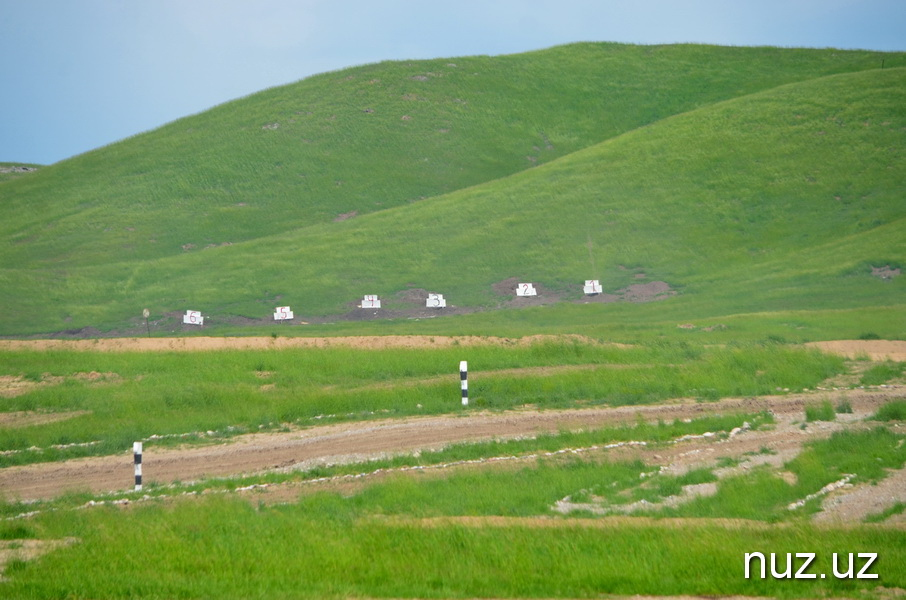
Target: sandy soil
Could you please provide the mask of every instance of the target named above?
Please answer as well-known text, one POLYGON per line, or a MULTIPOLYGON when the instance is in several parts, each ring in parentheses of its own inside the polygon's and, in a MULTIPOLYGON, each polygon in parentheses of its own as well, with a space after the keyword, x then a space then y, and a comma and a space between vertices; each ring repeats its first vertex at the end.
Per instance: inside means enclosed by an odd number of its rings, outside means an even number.
POLYGON ((906 341, 888 340, 840 340, 836 341, 812 342, 805 346, 817 348, 825 352, 841 355, 853 359, 867 357, 875 361, 891 360, 896 361, 906 361, 906 341))

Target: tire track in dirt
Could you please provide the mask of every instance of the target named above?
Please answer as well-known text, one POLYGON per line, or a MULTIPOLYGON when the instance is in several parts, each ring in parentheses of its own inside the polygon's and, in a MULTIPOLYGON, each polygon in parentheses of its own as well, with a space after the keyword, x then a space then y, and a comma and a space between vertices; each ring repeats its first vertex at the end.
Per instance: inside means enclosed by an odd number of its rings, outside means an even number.
MULTIPOLYGON (((379 420, 328 425, 284 433, 252 434, 240 436, 224 444, 200 447, 162 448, 146 445, 143 468, 146 482, 185 482, 204 478, 245 474, 288 468, 298 464, 345 462, 392 454, 439 448, 451 443, 534 436, 540 433, 592 428, 634 422, 641 417, 648 421, 694 418, 714 413, 771 411, 776 414, 803 415, 805 404, 825 397, 822 392, 752 398, 734 398, 705 403, 682 399, 668 404, 542 411, 522 410, 497 413, 483 412, 461 416, 451 415, 379 420)), ((121 455, 86 458, 54 463, 43 463, 0 469, 0 493, 9 499, 27 500, 51 498, 69 490, 87 490, 95 493, 129 490, 132 484, 133 468, 131 451, 121 455)), ((855 411, 869 412, 891 399, 906 397, 906 387, 890 387, 876 390, 853 390, 847 396, 855 411)))

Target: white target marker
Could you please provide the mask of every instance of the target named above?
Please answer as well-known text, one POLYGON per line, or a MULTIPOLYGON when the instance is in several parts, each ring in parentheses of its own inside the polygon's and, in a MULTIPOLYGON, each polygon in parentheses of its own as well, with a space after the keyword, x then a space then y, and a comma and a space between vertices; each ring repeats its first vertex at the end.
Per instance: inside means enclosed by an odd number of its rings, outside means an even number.
POLYGON ((199 325, 203 325, 204 321, 204 317, 202 316, 200 311, 187 310, 186 314, 183 317, 183 324, 199 325))
POLYGON ((467 361, 461 361, 460 364, 461 389, 462 399, 462 406, 468 406, 468 390, 467 367, 467 361))
POLYGON ((602 290, 599 280, 585 280, 585 285, 583 286, 583 290, 586 295, 592 295, 601 294, 602 290))
POLYGON ((134 460, 135 491, 142 491, 142 442, 134 442, 133 448, 134 460))
POLYGON ((381 302, 377 295, 365 295, 361 304, 359 308, 381 308, 381 302))
POLYGON ((429 293, 426 303, 426 308, 446 308, 446 300, 442 294, 429 293))
POLYGON ((276 307, 274 315, 274 320, 278 321, 291 320, 294 318, 294 313, 288 305, 283 307, 276 307))
POLYGON ((517 297, 526 297, 537 296, 537 291, 532 283, 519 283, 517 286, 516 293, 517 297))

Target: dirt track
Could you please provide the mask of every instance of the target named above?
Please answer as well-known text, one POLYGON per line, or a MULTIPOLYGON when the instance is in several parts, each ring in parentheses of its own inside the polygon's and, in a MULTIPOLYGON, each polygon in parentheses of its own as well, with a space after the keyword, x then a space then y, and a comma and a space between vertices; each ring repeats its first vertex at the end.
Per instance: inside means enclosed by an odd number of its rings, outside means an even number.
MULTIPOLYGON (((564 335, 560 336, 540 335, 517 338, 508 338, 477 336, 436 336, 392 335, 387 336, 307 337, 240 337, 114 338, 67 340, 54 339, 32 340, 0 340, 0 350, 29 350, 36 351, 59 350, 114 352, 186 352, 228 350, 265 350, 269 349, 341 347, 377 350, 391 348, 441 348, 455 346, 494 345, 506 346, 517 345, 529 345, 540 341, 571 339, 586 343, 597 343, 589 338, 577 335, 564 335)), ((883 360, 906 361, 906 341, 890 340, 838 340, 809 343, 805 346, 851 358, 867 357, 873 360, 883 360)))
MULTIPOLYGON (((327 463, 335 463, 439 447, 449 443, 536 435, 541 432, 598 427, 610 424, 635 421, 641 414, 646 420, 692 418, 709 413, 770 410, 786 422, 802 418, 806 403, 827 399, 829 392, 812 393, 744 399, 729 399, 708 403, 682 401, 652 406, 577 409, 558 411, 514 411, 503 413, 476 412, 467 416, 416 417, 329 425, 285 433, 244 435, 222 445, 163 449, 146 444, 144 459, 145 480, 166 483, 327 463)), ((0 349, 72 349, 114 351, 200 351, 247 348, 321 347, 335 345, 368 348, 443 346, 457 344, 524 344, 543 339, 543 335, 524 339, 393 336, 385 337, 327 338, 137 338, 94 340, 63 340, 0 341, 0 349)), ((0 469, 0 493, 11 499, 29 500, 53 497, 69 489, 101 492, 129 490, 132 482, 132 455, 127 453, 119 456, 97 457, 0 469)), ((874 359, 906 360, 906 342, 872 341, 848 341, 813 344, 825 350, 855 356, 868 356, 874 359)), ((849 390, 844 393, 858 415, 867 415, 888 400, 906 398, 906 388, 896 386, 873 390, 849 390)), ((804 436, 794 432, 789 435, 797 439, 800 446, 804 436)))
POLYGON ((0 340, 0 350, 65 350, 111 352, 184 352, 227 350, 259 350, 297 348, 317 348, 340 347, 378 350, 392 348, 441 348, 453 346, 492 345, 528 345, 548 339, 574 339, 588 343, 596 343, 588 337, 574 335, 554 336, 539 335, 520 338, 507 338, 476 336, 434 336, 393 335, 385 336, 307 337, 211 337, 145 338, 138 337, 67 340, 54 339, 34 340, 0 340))
MULTIPOLYGON (((323 426, 286 433, 244 435, 222 445, 155 450, 154 445, 146 445, 143 460, 145 482, 190 481, 207 477, 226 476, 325 463, 334 463, 440 447, 448 443, 536 435, 541 432, 598 427, 610 424, 635 421, 640 415, 647 420, 689 418, 720 412, 769 410, 788 419, 802 418, 805 404, 822 396, 800 394, 749 399, 729 399, 707 403, 684 401, 663 405, 578 409, 555 411, 515 411, 504 413, 478 413, 467 416, 443 416, 371 421, 323 426)), ((131 487, 133 470, 131 452, 118 456, 93 457, 62 462, 11 467, 0 470, 0 492, 9 498, 23 500, 49 498, 68 490, 89 490, 93 492, 124 491, 131 487)), ((847 397, 857 414, 868 414, 890 399, 906 397, 906 390, 899 388, 847 391, 847 397)))

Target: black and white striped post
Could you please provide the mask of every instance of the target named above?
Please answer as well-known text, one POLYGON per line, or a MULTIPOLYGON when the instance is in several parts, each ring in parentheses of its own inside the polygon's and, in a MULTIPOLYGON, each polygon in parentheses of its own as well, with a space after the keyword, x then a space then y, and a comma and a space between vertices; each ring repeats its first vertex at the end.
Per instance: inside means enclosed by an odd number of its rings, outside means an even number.
POLYGON ((142 491, 142 442, 134 442, 133 448, 134 460, 135 486, 135 491, 142 491))
POLYGON ((462 406, 468 406, 468 391, 467 368, 467 361, 461 361, 460 364, 461 388, 462 392, 462 406))

